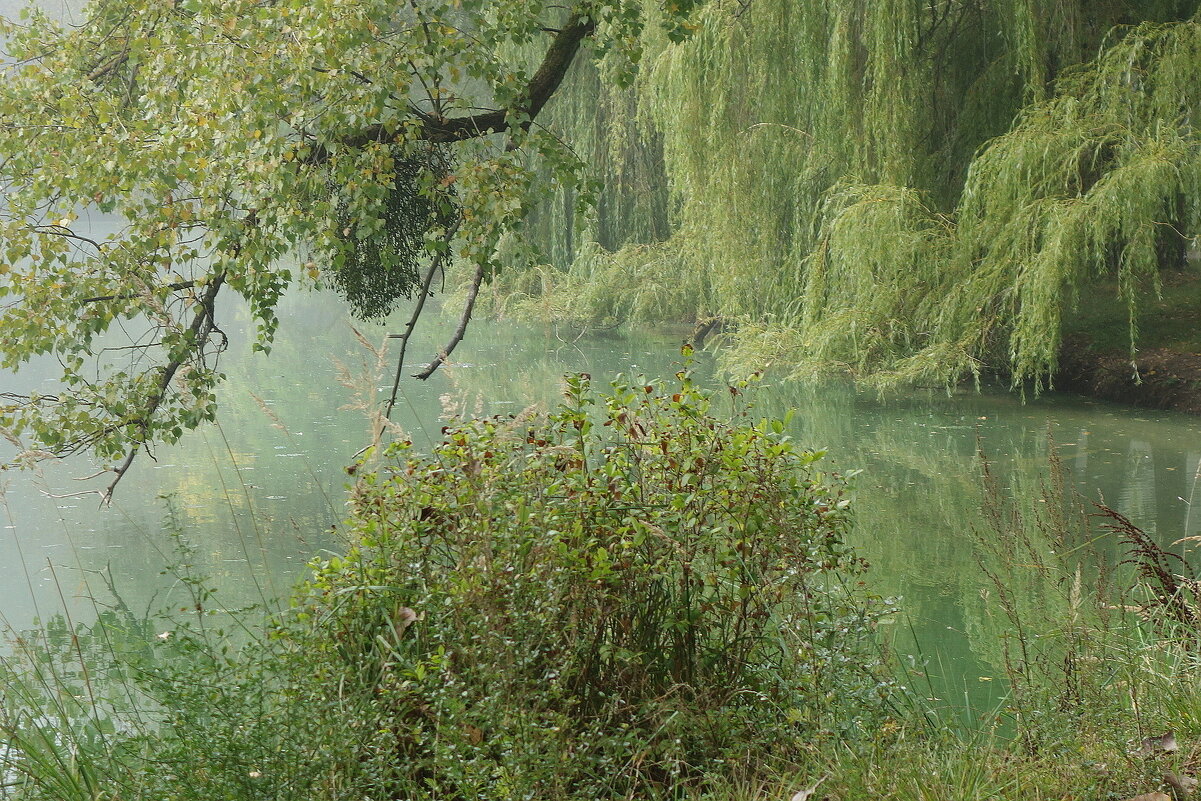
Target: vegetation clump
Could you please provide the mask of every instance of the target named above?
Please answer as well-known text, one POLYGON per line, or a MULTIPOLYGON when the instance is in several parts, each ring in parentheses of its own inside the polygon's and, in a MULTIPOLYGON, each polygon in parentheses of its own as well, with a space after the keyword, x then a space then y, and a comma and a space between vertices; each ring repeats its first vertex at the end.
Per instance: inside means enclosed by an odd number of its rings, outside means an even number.
POLYGON ((596 421, 587 408, 596 401, 584 376, 569 379, 566 403, 545 421, 492 419, 455 422, 432 456, 413 456, 407 443, 392 447, 399 465, 360 484, 353 504, 361 548, 324 566, 314 578, 311 615, 332 631, 333 664, 378 700, 360 726, 382 738, 371 752, 407 791, 447 797, 492 797, 505 788, 516 797, 636 797, 788 756, 823 732, 852 733, 880 708, 889 691, 872 669, 868 613, 846 583, 864 568, 846 545, 847 501, 841 481, 815 472, 820 454, 799 450, 771 424, 724 425, 709 414, 709 402, 684 375, 678 393, 618 381, 596 421))
POLYGON ((338 213, 345 250, 331 261, 331 284, 350 304, 355 315, 362 319, 385 318, 402 299, 410 299, 421 290, 421 267, 432 259, 425 241, 432 228, 443 232, 452 229, 452 198, 422 185, 430 182, 430 176, 445 172, 445 155, 436 150, 412 155, 398 150, 393 157, 392 186, 384 188, 382 199, 372 199, 382 210, 377 219, 368 219, 355 199, 342 198, 338 213))
POLYGON ((351 523, 357 542, 345 555, 319 562, 269 636, 234 649, 210 628, 184 627, 133 654, 123 676, 145 700, 128 720, 74 701, 48 736, 45 711, 21 714, 11 695, 5 727, 13 745, 6 760, 26 799, 95 798, 85 789, 65 795, 63 786, 110 785, 116 798, 660 798, 793 764, 813 743, 860 736, 882 720, 896 691, 883 675, 871 628, 884 607, 866 596, 856 580, 865 567, 843 540, 850 523, 845 481, 819 471, 820 454, 795 447, 778 422, 721 421, 685 371, 675 391, 618 379, 609 395, 596 396, 585 375, 568 379, 565 403, 549 415, 452 421, 432 454, 417 454, 407 441, 391 445, 378 472, 363 471, 353 495, 351 523), (75 784, 47 776, 41 754, 53 739, 86 730, 106 733, 85 738, 51 772, 93 777, 75 784), (168 649, 188 656, 186 662, 161 659, 168 649), (203 773, 203 790, 186 786, 203 773))

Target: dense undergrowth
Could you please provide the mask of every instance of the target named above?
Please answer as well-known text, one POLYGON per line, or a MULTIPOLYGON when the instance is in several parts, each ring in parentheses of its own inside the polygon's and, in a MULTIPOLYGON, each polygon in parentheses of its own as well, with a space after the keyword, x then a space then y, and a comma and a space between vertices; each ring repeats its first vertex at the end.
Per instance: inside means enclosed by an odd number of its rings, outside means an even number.
POLYGON ((546 415, 453 420, 429 455, 402 441, 384 448, 374 469, 361 468, 350 500, 353 543, 343 555, 316 562, 283 613, 220 612, 182 537, 174 573, 192 596, 171 614, 146 619, 116 601, 93 626, 57 621, 20 637, 3 665, 3 796, 41 800, 610 798, 837 799, 1124 798, 1159 787, 1167 773, 1185 788, 1201 753, 1198 587, 1182 563, 1113 512, 1098 521, 1071 491, 1055 459, 1042 487, 1002 488, 981 460, 987 499, 975 534, 979 568, 991 580, 985 603, 1003 633, 994 644, 1010 688, 1006 702, 965 729, 938 715, 919 666, 902 671, 875 624, 896 611, 869 592, 870 572, 844 541, 851 520, 846 479, 822 470, 821 454, 799 449, 779 422, 750 418, 738 387, 730 391, 731 417, 683 371, 671 388, 619 378, 607 394, 596 394, 585 376, 569 379, 563 405, 546 415), (1111 567, 1089 553, 1098 535, 1123 538, 1132 562, 1111 567))

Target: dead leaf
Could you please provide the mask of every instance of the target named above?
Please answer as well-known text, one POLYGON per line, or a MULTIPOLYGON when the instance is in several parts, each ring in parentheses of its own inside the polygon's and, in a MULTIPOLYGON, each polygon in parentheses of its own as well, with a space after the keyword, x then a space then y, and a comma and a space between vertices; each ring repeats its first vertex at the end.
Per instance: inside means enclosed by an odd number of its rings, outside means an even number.
POLYGON ((1198 785, 1198 780, 1188 775, 1178 775, 1171 771, 1165 773, 1163 781, 1172 789, 1172 793, 1177 801, 1184 801, 1192 796, 1198 785))
POLYGON ((1174 732, 1168 732, 1162 735, 1143 739, 1140 747, 1136 753, 1138 756, 1147 757, 1161 753, 1170 753, 1178 751, 1178 744, 1175 737, 1174 732))
POLYGON ((1142 794, 1126 800, 1128 801, 1172 801, 1170 796, 1161 792, 1153 792, 1152 793, 1142 794))
POLYGON ((419 619, 419 615, 415 611, 408 607, 404 606, 398 606, 393 615, 393 627, 398 641, 407 628, 419 619))
POLYGON ((791 797, 790 801, 807 801, 816 791, 819 785, 827 779, 828 775, 820 778, 815 783, 804 789, 798 791, 791 797))

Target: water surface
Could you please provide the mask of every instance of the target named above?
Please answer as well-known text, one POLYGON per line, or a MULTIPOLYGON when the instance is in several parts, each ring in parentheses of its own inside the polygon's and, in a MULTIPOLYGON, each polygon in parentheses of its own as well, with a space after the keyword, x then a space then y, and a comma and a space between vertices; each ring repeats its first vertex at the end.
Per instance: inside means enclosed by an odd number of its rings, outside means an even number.
MULTIPOLYGON (((182 443, 139 458, 109 509, 100 509, 94 495, 58 498, 88 486, 72 479, 95 469, 81 459, 45 465, 41 474, 5 473, 0 545, 6 580, 0 585, 0 614, 18 630, 66 604, 80 617, 89 614, 89 596, 105 597, 105 572, 134 607, 169 606, 185 596, 173 577, 160 574, 175 552, 171 531, 178 531, 197 547, 195 570, 214 577, 223 604, 237 606, 283 595, 311 557, 344 545, 337 531, 344 505, 345 468, 369 438, 367 418, 355 408, 356 395, 379 393, 390 383, 390 363, 383 364, 354 337, 352 323, 368 342, 381 342, 402 323, 356 324, 333 295, 300 293, 283 303, 281 332, 270 357, 250 353, 245 308, 227 299, 218 312, 235 345, 223 358, 229 381, 220 389, 221 425, 190 434, 182 443), (342 385, 347 373, 360 376, 357 390, 342 385)), ((1060 394, 1026 401, 1002 392, 919 391, 884 399, 845 385, 772 384, 770 377, 754 402, 764 414, 781 415, 793 409, 792 434, 807 447, 826 449, 829 469, 863 471, 857 478, 855 542, 873 564, 869 585, 879 594, 903 599, 901 648, 912 649, 908 632, 912 627, 940 694, 968 697, 983 706, 1000 685, 1003 618, 974 546, 983 528, 977 449, 981 449, 1029 504, 1046 472, 1048 440, 1053 439, 1080 492, 1115 506, 1165 543, 1200 532, 1198 477, 1201 449, 1197 420, 1179 415, 1143 412, 1060 394)), ((480 321, 455 355, 455 364, 426 383, 406 380, 395 417, 420 446, 435 441, 448 406, 471 412, 496 413, 556 402, 563 373, 585 371, 598 378, 629 371, 667 379, 679 368, 678 332, 576 337, 565 332, 480 321)), ((36 389, 50 379, 52 365, 40 364, 15 376, 0 374, 0 386, 9 391, 36 389)), ((417 355, 432 354, 452 323, 430 317, 426 336, 412 347, 417 355)), ((697 370, 716 387, 709 356, 700 355, 697 370)), ((1116 543, 1101 541, 1097 547, 1116 552, 1116 543)))
MULTIPOLYGON (((216 582, 220 602, 232 607, 281 597, 311 557, 344 544, 337 530, 344 509, 345 468, 370 437, 355 392, 340 382, 341 366, 357 377, 360 396, 390 385, 390 375, 355 338, 344 305, 333 296, 298 294, 284 301, 280 334, 270 358, 250 352, 246 308, 225 297, 218 314, 234 345, 223 361, 230 380, 220 389, 220 423, 140 458, 121 485, 112 508, 99 509, 96 494, 77 495, 105 485, 74 480, 96 470, 86 459, 44 464, 40 473, 0 473, 0 618, 17 631, 64 608, 82 620, 95 613, 92 597, 107 603, 109 581, 134 608, 150 609, 182 602, 187 596, 165 565, 179 559, 174 531, 195 546, 194 569, 216 582)), ((1178 415, 1146 412, 1055 394, 1025 402, 1005 392, 916 391, 886 399, 842 385, 773 384, 770 378, 756 402, 766 414, 795 410, 791 431, 804 445, 827 450, 830 469, 863 471, 857 479, 855 543, 873 563, 869 585, 881 595, 899 597, 906 617, 894 619, 898 646, 929 667, 936 693, 985 707, 1001 686, 1004 617, 978 557, 977 537, 989 535, 982 521, 978 450, 985 452, 1016 498, 1033 505, 1046 474, 1048 443, 1054 440, 1079 492, 1103 499, 1165 543, 1201 533, 1198 487, 1201 453, 1198 420, 1178 415)), ((406 381, 396 418, 420 446, 436 439, 446 404, 484 413, 508 412, 533 403, 554 404, 561 374, 586 370, 599 378, 620 371, 667 377, 677 370, 680 331, 576 338, 574 333, 479 321, 455 355, 456 364, 425 383, 406 381)), ((0 373, 0 390, 17 392, 53 388, 54 361, 42 359, 17 375, 0 373)), ((418 359, 435 351, 451 325, 445 320, 411 349, 418 359)), ((41 8, 68 19, 83 5, 77 0, 41 0, 41 8)), ((402 322, 378 325, 354 323, 369 342, 380 342, 402 322)), ((0 0, 0 15, 15 16, 23 2, 0 0)), ((706 355, 700 355, 698 369, 716 386, 706 355)), ((1114 554, 1118 544, 1100 539, 1095 547, 1114 554)))

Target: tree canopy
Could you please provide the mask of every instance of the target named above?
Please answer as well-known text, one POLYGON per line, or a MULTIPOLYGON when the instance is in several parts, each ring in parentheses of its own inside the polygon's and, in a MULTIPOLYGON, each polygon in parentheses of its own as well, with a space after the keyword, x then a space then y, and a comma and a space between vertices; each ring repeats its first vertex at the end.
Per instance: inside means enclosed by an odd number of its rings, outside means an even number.
POLYGON ((1054 373, 1064 318, 1099 281, 1113 286, 1128 305, 1132 348, 1140 310, 1201 228, 1201 25, 1197 0, 961 0, 800 3, 793 0, 387 0, 96 0, 76 27, 37 15, 3 28, 10 58, 0 92, 0 181, 6 194, 0 233, 0 367, 13 369, 37 354, 51 354, 64 365, 61 394, 0 397, 0 431, 58 455, 92 448, 121 475, 141 447, 171 440, 212 417, 223 336, 213 309, 221 292, 245 296, 258 325, 257 347, 270 348, 278 297, 295 284, 333 285, 363 317, 382 316, 410 300, 409 335, 437 278, 453 267, 465 289, 464 313, 444 350, 459 342, 483 283, 495 279, 500 255, 543 241, 552 267, 506 271, 495 294, 511 307, 589 320, 720 315, 738 327, 726 363, 760 366, 770 358, 798 373, 833 367, 885 381, 953 381, 991 369, 1039 387, 1054 373), (89 209, 114 215, 119 229, 100 239, 76 225, 89 209), (147 333, 115 351, 106 333, 119 325, 147 333))
POLYGON ((644 7, 642 0, 408 0, 94 0, 78 25, 66 25, 34 10, 0 28, 8 49, 0 100, 0 367, 12 370, 36 355, 50 354, 62 363, 61 392, 51 395, 0 393, 0 429, 16 442, 59 455, 91 449, 121 477, 139 450, 156 441, 170 442, 214 415, 220 352, 227 346, 214 309, 221 292, 244 296, 257 324, 257 348, 268 349, 278 325, 274 310, 281 294, 296 284, 332 284, 366 317, 383 316, 403 299, 416 299, 417 315, 437 273, 453 263, 467 266, 475 288, 493 272, 500 239, 520 226, 534 195, 552 186, 578 183, 581 164, 570 148, 534 122, 583 47, 626 72, 638 57, 643 26, 650 22, 678 40, 684 33, 689 0, 644 7), (89 232, 79 218, 95 210, 119 221, 106 236, 89 232), (138 333, 116 344, 106 333, 118 326, 138 333))
POLYGON ((1063 321, 1092 286, 1116 287, 1128 305, 1133 346, 1140 311, 1157 292, 1161 271, 1179 266, 1187 239, 1201 233, 1201 145, 1196 116, 1201 88, 1201 25, 1195 0, 961 0, 800 3, 789 0, 707 3, 697 12, 697 33, 677 47, 647 28, 641 72, 630 89, 584 74, 570 84, 547 116, 603 174, 604 191, 584 236, 557 236, 571 207, 546 204, 537 215, 545 237, 558 239, 554 262, 569 269, 541 273, 537 282, 506 276, 506 307, 600 323, 689 311, 698 318, 722 315, 736 328, 722 357, 733 369, 756 369, 771 359, 783 370, 803 374, 834 368, 882 382, 951 382, 989 369, 1037 385, 1054 373, 1063 321))

